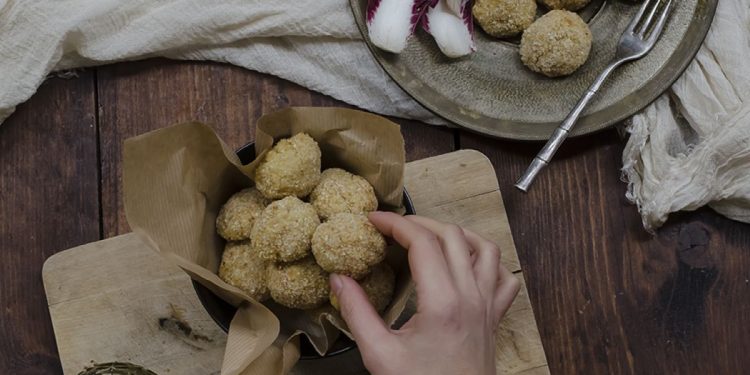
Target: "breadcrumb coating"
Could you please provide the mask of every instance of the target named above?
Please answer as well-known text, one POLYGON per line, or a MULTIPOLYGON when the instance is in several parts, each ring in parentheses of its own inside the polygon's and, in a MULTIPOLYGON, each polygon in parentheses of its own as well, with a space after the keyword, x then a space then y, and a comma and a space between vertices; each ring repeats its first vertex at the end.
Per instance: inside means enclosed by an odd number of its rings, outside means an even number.
POLYGON ((520 47, 520 53, 522 62, 533 71, 552 77, 556 77, 571 74, 586 62, 590 53, 592 42, 592 36, 587 24, 575 13, 564 10, 553 10, 536 20, 523 34, 520 47))
POLYGON ((317 262, 327 272, 346 275, 356 279, 360 279, 366 276, 373 266, 384 260, 386 243, 382 235, 365 216, 348 213, 341 213, 330 217, 328 221, 322 224, 316 229, 312 239, 312 251, 317 262))
POLYGON ((270 203, 257 219, 252 231, 252 249, 262 259, 273 262, 283 261, 288 262, 300 259, 309 255, 311 246, 311 239, 320 222, 318 215, 313 206, 293 196, 270 203))
POLYGON ((250 241, 245 241, 227 242, 223 253, 221 262, 218 273, 220 278, 229 284, 241 289, 257 301, 267 300, 270 296, 266 281, 266 270, 268 263, 262 260, 255 255, 251 249, 250 241))
POLYGON ((216 228, 219 235, 227 240, 234 241, 242 240, 250 238, 252 228, 256 220, 260 214, 270 202, 255 188, 247 188, 231 196, 228 200, 222 207, 216 219, 216 228))
POLYGON ((333 168, 324 170, 322 173, 320 182, 310 194, 310 202, 316 209, 319 215, 322 219, 326 219, 337 213, 347 213, 364 214, 376 210, 378 205, 378 201, 373 188, 365 178, 352 174, 342 169, 333 168))
POLYGON ((257 168, 255 174, 255 180, 257 188, 264 196, 270 199, 278 199, 288 196, 296 196, 300 198, 307 196, 319 182, 321 173, 321 151, 316 141, 305 133, 300 133, 290 138, 280 140, 265 156, 257 168))
MULTIPOLYGON (((370 274, 361 280, 359 283, 368 297, 369 300, 377 312, 382 313, 390 303, 394 292, 395 284, 395 274, 391 267, 385 262, 375 266, 370 274)), ((330 293, 330 299, 331 305, 338 310, 340 310, 339 302, 334 293, 330 293)))
POLYGON ((517 35, 522 32, 532 24, 536 16, 537 8, 536 0, 477 0, 473 6, 472 11, 475 18, 484 31, 493 36, 498 38, 511 37, 517 35))
POLYGON ((328 275, 321 267, 317 265, 311 256, 292 263, 281 263, 269 265, 267 271, 268 285, 271 297, 276 302, 287 307, 301 309, 313 309, 328 301, 330 290, 328 275))

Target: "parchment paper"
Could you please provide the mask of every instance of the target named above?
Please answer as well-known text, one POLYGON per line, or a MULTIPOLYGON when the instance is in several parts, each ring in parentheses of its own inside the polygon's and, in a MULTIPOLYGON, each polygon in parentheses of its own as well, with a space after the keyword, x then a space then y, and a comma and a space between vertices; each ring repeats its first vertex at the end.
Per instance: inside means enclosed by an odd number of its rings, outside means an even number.
MULTIPOLYGON (((225 241, 215 233, 215 219, 223 203, 234 193, 253 184, 254 171, 258 163, 277 140, 305 131, 318 142, 322 151, 324 168, 339 167, 366 178, 373 186, 380 203, 380 209, 402 211, 403 174, 405 162, 404 143, 399 126, 381 117, 356 110, 336 108, 290 108, 261 117, 256 126, 256 160, 245 166, 208 125, 197 123, 185 123, 145 134, 125 140, 123 180, 125 207, 129 224, 152 248, 177 264, 194 280, 205 286, 221 298, 238 308, 230 327, 222 374, 278 374, 288 372, 299 357, 299 334, 306 334, 319 353, 323 354, 339 336, 339 329, 351 337, 338 313, 329 305, 310 311, 293 310, 269 302, 264 305, 252 299, 245 293, 221 280, 217 274, 225 241)), ((389 325, 413 313, 413 289, 403 249, 389 248, 388 261, 397 272, 397 284, 394 299, 384 316, 389 325)))

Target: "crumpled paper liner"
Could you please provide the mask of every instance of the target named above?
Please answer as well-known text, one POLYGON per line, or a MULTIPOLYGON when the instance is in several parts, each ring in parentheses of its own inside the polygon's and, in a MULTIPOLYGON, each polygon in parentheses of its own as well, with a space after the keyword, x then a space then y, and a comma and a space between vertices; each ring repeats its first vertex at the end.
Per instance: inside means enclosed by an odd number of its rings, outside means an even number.
MULTIPOLYGON (((340 167, 366 178, 373 186, 380 203, 380 209, 402 212, 403 173, 405 162, 404 142, 398 125, 378 116, 359 111, 339 108, 290 108, 261 117, 256 126, 256 160, 244 167, 237 156, 208 126, 198 123, 185 123, 145 134, 125 140, 123 178, 125 208, 130 227, 153 248, 182 268, 192 279, 206 287, 218 296, 238 308, 230 326, 222 374, 279 374, 289 372, 299 357, 299 334, 306 334, 319 354, 323 354, 338 337, 341 331, 352 337, 338 312, 328 305, 312 311, 292 310, 270 302, 259 303, 237 288, 222 281, 216 274, 225 242, 215 232, 215 219, 223 203, 234 193, 253 184, 253 175, 259 161, 277 140, 305 131, 318 142, 323 153, 323 168, 340 167)), ((388 324, 401 322, 413 312, 414 294, 405 253, 402 249, 389 248, 387 261, 396 269, 397 280, 394 298, 384 317, 388 324)))

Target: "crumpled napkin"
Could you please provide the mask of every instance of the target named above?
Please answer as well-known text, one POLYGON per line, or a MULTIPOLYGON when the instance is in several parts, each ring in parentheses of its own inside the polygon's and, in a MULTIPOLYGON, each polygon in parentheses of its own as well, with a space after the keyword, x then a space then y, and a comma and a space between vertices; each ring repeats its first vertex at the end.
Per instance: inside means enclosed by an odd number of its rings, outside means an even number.
MULTIPOLYGON (((8 117, 17 105, 27 100, 52 71, 160 56, 177 59, 218 61, 277 76, 370 111, 437 124, 447 123, 423 108, 400 89, 372 58, 357 29, 347 0, 300 0, 296 1, 242 0, 203 1, 195 0, 0 0, 0 108, 0 122, 8 117)), ((750 76, 745 75, 742 58, 750 55, 748 11, 750 0, 721 0, 711 32, 696 60, 670 91, 633 118, 628 130, 631 136, 623 156, 623 172, 629 182, 627 196, 638 205, 646 228, 652 229, 662 224, 671 212, 694 209, 707 204, 730 218, 750 222, 750 202, 748 140, 750 129, 747 105, 750 76)))
POLYGON ((433 124, 447 124, 443 120, 423 108, 399 88, 380 67, 370 54, 357 29, 348 0, 308 0, 286 1, 260 0, 221 0, 217 1, 183 0, 0 0, 0 99, 0 122, 8 117, 17 105, 29 99, 50 72, 55 71, 160 56, 177 59, 219 61, 274 75, 365 109, 382 114, 414 119, 433 124))
POLYGON ((627 198, 638 205, 646 230, 653 230, 664 223, 670 213, 683 210, 694 210, 705 205, 734 220, 750 223, 750 62, 750 0, 720 0, 710 32, 695 59, 672 88, 644 110, 633 117, 627 129, 630 136, 623 154, 623 174, 628 183, 627 198))

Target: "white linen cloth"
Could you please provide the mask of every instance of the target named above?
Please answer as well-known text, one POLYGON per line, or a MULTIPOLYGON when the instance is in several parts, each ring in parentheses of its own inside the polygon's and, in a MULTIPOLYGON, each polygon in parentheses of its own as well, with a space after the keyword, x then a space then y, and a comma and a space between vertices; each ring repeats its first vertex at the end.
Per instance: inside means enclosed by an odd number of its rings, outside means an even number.
POLYGON ((684 210, 694 210, 705 205, 734 220, 750 223, 750 63, 750 0, 720 0, 711 29, 695 59, 671 89, 633 118, 628 130, 630 137, 623 154, 623 170, 625 179, 629 182, 627 197, 638 205, 646 229, 652 230, 665 222, 669 213, 684 210))
POLYGON ((4 120, 18 104, 27 100, 51 71, 98 65, 119 61, 161 56, 177 59, 220 61, 275 75, 374 112, 416 119, 434 124, 444 122, 420 106, 391 81, 371 56, 362 41, 347 0, 224 0, 220 1, 178 0, 0 0, 0 119, 4 120))
MULTIPOLYGON (((17 105, 30 97, 50 72, 127 60, 161 56, 177 59, 220 61, 275 75, 373 112, 418 120, 433 124, 446 124, 410 98, 385 74, 370 55, 357 29, 347 0, 229 0, 217 1, 183 0, 0 0, 0 122, 8 117, 17 105)), ((697 59, 671 91, 635 117, 629 129, 631 137, 623 157, 625 174, 629 181, 628 197, 638 204, 647 229, 660 225, 670 212, 707 205, 734 219, 750 222, 750 146, 750 111, 744 101, 750 100, 750 84, 741 57, 750 55, 748 40, 748 0, 722 0, 711 32, 697 59), (673 113, 669 106, 670 96, 679 104, 673 113)))

